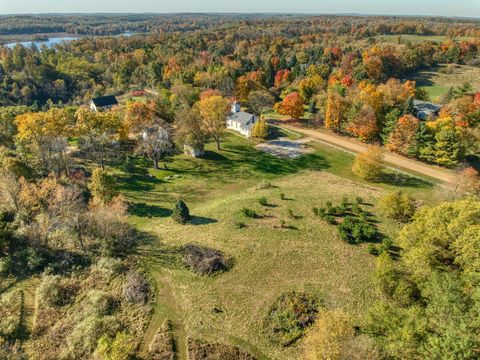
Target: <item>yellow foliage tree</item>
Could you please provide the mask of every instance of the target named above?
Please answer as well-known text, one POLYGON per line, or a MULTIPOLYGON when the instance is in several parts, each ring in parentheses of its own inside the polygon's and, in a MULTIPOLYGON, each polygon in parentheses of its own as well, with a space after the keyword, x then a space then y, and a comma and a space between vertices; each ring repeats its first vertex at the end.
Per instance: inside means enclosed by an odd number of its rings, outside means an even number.
POLYGON ((203 122, 204 127, 209 135, 214 139, 217 145, 217 149, 220 150, 220 145, 221 137, 226 127, 226 117, 229 113, 230 109, 229 101, 223 97, 218 95, 207 97, 205 97, 195 104, 195 107, 199 112, 203 122))
POLYGON ((268 135, 268 124, 265 120, 265 119, 262 118, 258 121, 257 121, 253 127, 252 131, 252 135, 254 138, 265 139, 268 135))
POLYGON ((305 351, 303 359, 310 360, 343 360, 378 359, 378 354, 375 348, 363 337, 359 336, 355 336, 354 325, 352 320, 346 313, 339 309, 322 311, 319 315, 314 325, 305 338, 305 351))
POLYGON ((376 181, 380 179, 383 174, 385 167, 384 163, 383 154, 381 148, 377 146, 370 146, 366 152, 358 154, 355 159, 352 169, 355 174, 366 180, 372 181, 376 181))

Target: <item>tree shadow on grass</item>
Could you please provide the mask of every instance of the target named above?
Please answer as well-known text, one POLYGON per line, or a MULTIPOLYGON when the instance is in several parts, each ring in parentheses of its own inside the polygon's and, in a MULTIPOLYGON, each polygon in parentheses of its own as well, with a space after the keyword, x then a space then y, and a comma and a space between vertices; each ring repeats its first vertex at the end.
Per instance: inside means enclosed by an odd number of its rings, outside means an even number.
POLYGON ((191 216, 190 224, 198 226, 199 225, 206 225, 211 224, 218 223, 218 220, 210 218, 197 216, 191 216))
POLYGON ((140 191, 150 191, 155 189, 158 184, 164 183, 165 182, 155 177, 149 176, 146 174, 131 174, 127 176, 120 176, 116 178, 118 182, 121 190, 137 192, 140 191))
POLYGON ((401 187, 410 187, 426 189, 432 187, 432 183, 426 180, 416 177, 410 176, 405 174, 399 173, 393 172, 395 173, 385 173, 382 177, 381 181, 384 183, 401 187))
POLYGON ((130 203, 128 207, 128 213, 135 216, 152 218, 157 217, 169 217, 173 212, 169 209, 164 208, 154 205, 143 203, 130 203))
POLYGON ((182 246, 173 246, 162 243, 159 238, 147 232, 136 230, 136 236, 138 240, 138 246, 133 253, 146 263, 148 266, 172 269, 179 269, 185 267, 182 260, 183 250, 182 246))

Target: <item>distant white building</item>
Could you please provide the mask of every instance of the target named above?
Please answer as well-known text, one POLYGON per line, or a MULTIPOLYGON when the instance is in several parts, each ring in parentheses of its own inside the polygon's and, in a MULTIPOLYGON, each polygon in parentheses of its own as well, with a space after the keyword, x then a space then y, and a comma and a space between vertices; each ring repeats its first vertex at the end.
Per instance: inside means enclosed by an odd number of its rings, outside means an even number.
POLYGON ((104 97, 93 98, 90 103, 90 108, 91 110, 96 112, 110 109, 114 106, 118 105, 118 102, 115 96, 102 96, 104 97))
POLYGON ((250 139, 253 127, 257 120, 255 115, 245 112, 241 111, 240 104, 236 101, 234 101, 231 108, 231 112, 229 116, 227 116, 226 122, 227 128, 238 132, 244 136, 250 139))

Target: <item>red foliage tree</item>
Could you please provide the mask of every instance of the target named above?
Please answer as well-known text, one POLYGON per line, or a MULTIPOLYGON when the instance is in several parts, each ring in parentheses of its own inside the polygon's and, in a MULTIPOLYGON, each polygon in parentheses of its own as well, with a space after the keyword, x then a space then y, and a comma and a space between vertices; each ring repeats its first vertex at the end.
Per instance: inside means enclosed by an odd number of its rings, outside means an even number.
POLYGON ((298 92, 293 92, 286 96, 281 103, 277 107, 279 113, 281 114, 290 116, 293 119, 298 119, 303 116, 305 112, 304 107, 304 103, 301 96, 298 92))

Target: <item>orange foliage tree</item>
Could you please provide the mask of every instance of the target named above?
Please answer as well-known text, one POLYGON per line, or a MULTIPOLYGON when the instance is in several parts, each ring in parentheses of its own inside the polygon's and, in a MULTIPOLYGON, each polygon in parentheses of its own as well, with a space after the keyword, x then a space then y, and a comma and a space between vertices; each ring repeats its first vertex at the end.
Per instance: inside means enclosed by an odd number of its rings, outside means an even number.
POLYGON ((335 91, 329 89, 327 99, 325 115, 325 127, 336 131, 340 130, 341 123, 344 115, 345 107, 345 101, 342 95, 335 91))
POLYGON ((276 105, 276 109, 280 114, 289 116, 293 119, 298 119, 303 116, 305 112, 304 105, 302 98, 298 92, 292 92, 284 98, 282 102, 276 105))
POLYGON ((363 106, 358 115, 354 117, 351 123, 348 125, 347 130, 355 136, 366 142, 373 140, 378 133, 379 129, 378 128, 375 112, 371 107, 367 106, 363 106))
POLYGON ((410 147, 414 144, 415 140, 415 136, 417 132, 419 125, 419 120, 415 117, 411 115, 403 115, 398 121, 395 129, 390 136, 388 142, 386 146, 388 150, 393 151, 399 153, 403 155, 407 155, 410 147))
POLYGON ((128 102, 125 111, 125 119, 124 117, 125 124, 129 130, 136 132, 142 131, 152 123, 155 115, 154 109, 154 105, 150 103, 140 102, 128 102))

